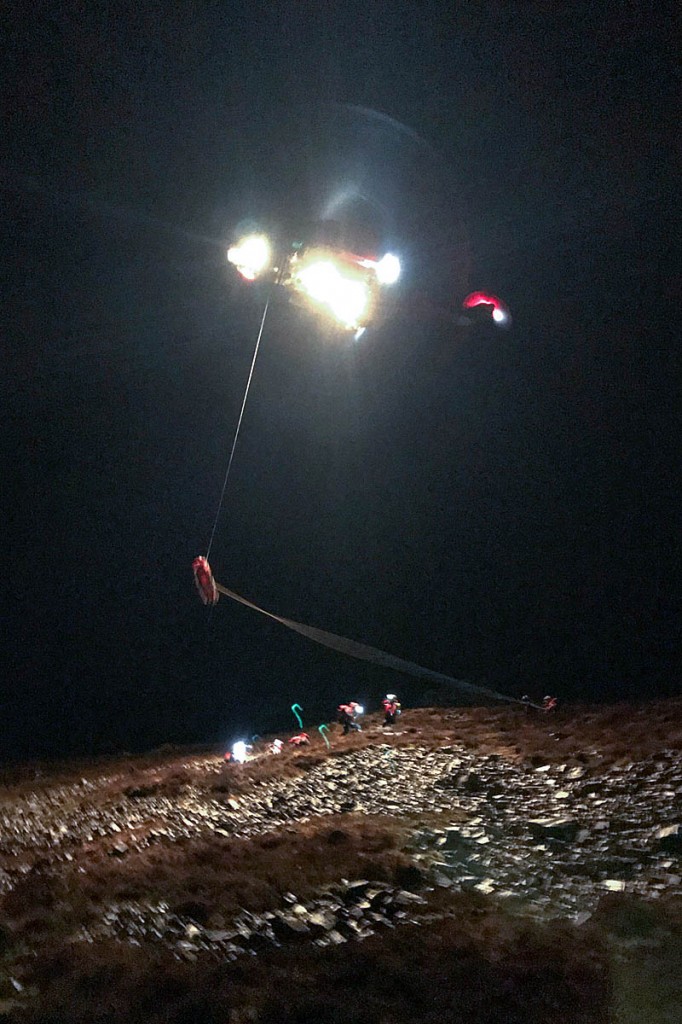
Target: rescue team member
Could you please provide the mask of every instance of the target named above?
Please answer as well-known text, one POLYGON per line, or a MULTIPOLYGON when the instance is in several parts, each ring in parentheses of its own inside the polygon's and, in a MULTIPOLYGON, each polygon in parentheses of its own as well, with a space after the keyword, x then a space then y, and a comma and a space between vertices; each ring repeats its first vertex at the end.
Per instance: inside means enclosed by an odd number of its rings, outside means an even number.
POLYGON ((357 715, 362 713, 362 707, 356 702, 352 701, 348 703, 339 705, 338 710, 339 722, 343 727, 343 734, 346 735, 351 731, 361 731, 361 726, 356 720, 357 715))
POLYGON ((382 703, 385 716, 383 724, 384 727, 394 725, 397 717, 401 714, 401 705, 395 694, 387 694, 382 703))
POLYGON ((525 694, 521 697, 520 702, 523 706, 524 710, 524 714, 528 717, 537 712, 537 707, 533 704, 529 695, 525 694))
POLYGON ((287 742, 294 747, 298 747, 308 745, 310 744, 309 734, 302 732, 301 733, 291 737, 287 742))

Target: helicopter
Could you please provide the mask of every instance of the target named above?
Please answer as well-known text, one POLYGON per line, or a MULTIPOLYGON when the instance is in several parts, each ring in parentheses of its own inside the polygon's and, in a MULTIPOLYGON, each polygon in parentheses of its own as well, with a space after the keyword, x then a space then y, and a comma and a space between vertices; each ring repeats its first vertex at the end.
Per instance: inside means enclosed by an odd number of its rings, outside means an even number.
MULTIPOLYGON (((344 333, 350 333, 358 340, 370 324, 381 318, 388 304, 387 293, 401 278, 401 259, 391 251, 381 251, 370 232, 356 232, 351 239, 337 221, 315 221, 278 237, 259 232, 247 233, 227 249, 227 259, 244 281, 266 280, 288 292, 291 301, 320 313, 344 333)), ((490 292, 474 291, 464 297, 457 323, 465 327, 485 323, 508 327, 511 319, 506 303, 490 292)), ((451 316, 451 311, 433 308, 434 314, 451 316)), ((402 302, 404 308, 409 309, 409 297, 402 302)))

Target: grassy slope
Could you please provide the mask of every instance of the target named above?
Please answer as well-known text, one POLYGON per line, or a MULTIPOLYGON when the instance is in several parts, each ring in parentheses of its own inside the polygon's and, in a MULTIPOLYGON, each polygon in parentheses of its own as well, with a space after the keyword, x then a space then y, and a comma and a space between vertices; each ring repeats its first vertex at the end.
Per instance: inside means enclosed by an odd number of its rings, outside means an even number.
MULTIPOLYGON (((404 882, 409 859, 403 848, 407 820, 345 815, 288 827, 250 841, 217 836, 156 846, 118 861, 96 846, 77 852, 73 863, 57 871, 37 866, 0 904, 0 953, 8 970, 22 948, 33 952, 21 965, 22 980, 41 994, 22 1007, 7 1008, 8 1019, 93 1022, 238 1021, 442 1021, 565 1024, 632 1024, 673 1022, 682 999, 674 978, 682 976, 682 912, 673 905, 643 908, 621 898, 608 898, 593 922, 583 928, 515 919, 478 895, 431 893, 419 926, 406 927, 333 950, 296 950, 240 959, 235 964, 181 963, 168 953, 124 946, 112 941, 74 945, 67 940, 75 928, 97 918, 109 900, 159 898, 216 928, 242 907, 256 912, 277 906, 282 892, 294 890, 301 898, 345 876, 404 882), (433 911, 447 918, 430 921, 433 911)), ((645 758, 662 749, 682 749, 682 702, 666 702, 638 707, 578 708, 562 711, 553 721, 523 718, 515 708, 451 710, 424 709, 406 713, 393 743, 441 746, 452 743, 513 758, 586 764, 593 767, 645 758)), ((154 757, 59 767, 32 781, 16 769, 1 792, 3 799, 84 776, 96 783, 96 798, 105 806, 118 802, 126 791, 150 788, 174 798, 189 786, 202 787, 212 796, 247 798, 249 786, 273 773, 295 776, 328 755, 320 739, 312 750, 221 770, 208 778, 195 764, 197 753, 168 753, 154 757)), ((334 736, 333 756, 382 740, 378 723, 370 721, 362 736, 334 736)), ((15 994, 5 981, 0 998, 15 994)))

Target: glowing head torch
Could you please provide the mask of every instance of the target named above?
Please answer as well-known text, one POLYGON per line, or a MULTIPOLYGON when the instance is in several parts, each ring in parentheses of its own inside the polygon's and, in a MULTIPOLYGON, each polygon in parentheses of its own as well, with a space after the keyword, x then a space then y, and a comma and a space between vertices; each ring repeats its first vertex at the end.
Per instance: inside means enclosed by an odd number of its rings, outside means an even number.
POLYGON ((248 745, 243 741, 236 741, 232 747, 232 759, 238 763, 246 762, 248 745))

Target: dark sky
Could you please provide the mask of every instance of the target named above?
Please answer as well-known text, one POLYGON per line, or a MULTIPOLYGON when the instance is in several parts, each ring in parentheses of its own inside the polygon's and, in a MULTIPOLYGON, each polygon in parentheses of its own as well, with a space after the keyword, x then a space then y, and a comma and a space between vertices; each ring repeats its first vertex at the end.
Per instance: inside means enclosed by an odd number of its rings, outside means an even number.
POLYGON ((301 312, 277 301, 270 317, 211 559, 218 579, 278 612, 367 642, 441 671, 482 680, 509 693, 604 699, 678 692, 680 655, 679 181, 679 85, 673 8, 631 4, 420 3, 338 3, 37 4, 7 25, 3 55, 2 394, 5 667, 0 724, 1 756, 28 757, 234 737, 239 730, 260 731, 298 700, 314 722, 326 720, 340 698, 375 700, 390 687, 410 701, 432 699, 423 686, 326 651, 225 600, 207 614, 192 590, 190 560, 206 549, 262 307, 263 291, 238 287, 225 262, 225 248, 241 219, 277 224, 352 207, 379 222, 385 241, 406 256, 399 311, 354 347, 329 339, 301 312), (494 288, 509 303, 515 322, 507 333, 458 330, 453 313, 468 287, 494 288))

